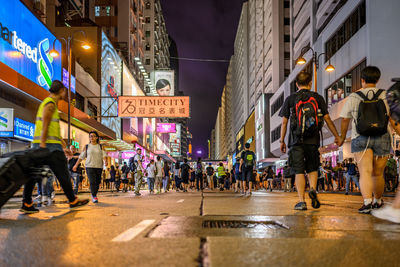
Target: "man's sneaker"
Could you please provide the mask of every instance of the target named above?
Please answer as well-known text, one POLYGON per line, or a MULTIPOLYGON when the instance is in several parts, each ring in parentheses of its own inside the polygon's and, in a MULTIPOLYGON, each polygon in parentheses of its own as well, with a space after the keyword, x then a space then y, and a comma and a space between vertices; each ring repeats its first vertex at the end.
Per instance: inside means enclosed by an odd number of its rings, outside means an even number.
POLYGON ((307 210, 307 207, 306 202, 300 202, 296 204, 294 208, 296 210, 307 210))
POLYGON ((372 204, 365 205, 365 203, 358 211, 360 212, 358 213, 366 214, 370 214, 370 213, 372 209, 372 204))
POLYGON ((72 202, 69 203, 70 210, 71 209, 75 209, 85 205, 89 203, 89 199, 78 199, 78 197, 76 197, 76 199, 72 202))
POLYGON ((53 200, 50 198, 48 198, 47 205, 47 206, 51 206, 53 204, 53 200))
POLYGON ((54 190, 51 194, 51 199, 54 200, 55 198, 55 196, 56 194, 54 190))
POLYGON ((42 202, 43 204, 47 203, 48 199, 48 197, 46 196, 42 196, 42 202))
POLYGON ((252 194, 252 192, 247 193, 251 196, 252 194))
POLYGON ((384 204, 384 202, 382 198, 381 200, 381 204, 379 204, 376 202, 372 205, 372 209, 380 209, 384 204))
POLYGON ((92 202, 94 203, 98 203, 98 198, 96 197, 92 197, 92 202))
POLYGON ((141 193, 137 192, 135 192, 136 197, 137 196, 141 196, 141 193))
POLYGON ((33 204, 34 203, 29 204, 25 203, 23 203, 21 209, 20 207, 20 211, 26 214, 31 214, 40 212, 39 211, 39 209, 36 209, 33 204))
POLYGON ((312 202, 312 207, 316 209, 318 209, 320 207, 320 203, 318 199, 316 191, 313 189, 312 188, 309 192, 309 197, 311 198, 312 202))
POLYGON ((374 217, 396 223, 400 223, 400 209, 395 209, 390 206, 385 206, 384 208, 377 210, 373 210, 371 213, 374 217))

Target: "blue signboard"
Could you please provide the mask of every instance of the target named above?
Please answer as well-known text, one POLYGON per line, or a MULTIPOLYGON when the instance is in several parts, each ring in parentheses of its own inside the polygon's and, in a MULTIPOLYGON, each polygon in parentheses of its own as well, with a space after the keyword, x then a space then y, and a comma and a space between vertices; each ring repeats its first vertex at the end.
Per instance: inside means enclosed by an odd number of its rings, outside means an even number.
MULTIPOLYGON (((67 89, 69 86, 69 74, 67 70, 63 68, 62 78, 62 82, 67 89)), ((72 74, 71 77, 71 92, 74 93, 76 92, 75 87, 76 89, 76 80, 74 76, 72 74)))
MULTIPOLYGON (((53 58, 49 53, 53 47, 53 43, 55 36, 45 27, 43 23, 34 16, 24 4, 16 0, 10 1, 1 1, 0 10, 0 61, 16 71, 44 88, 48 90, 53 80, 61 80, 61 57, 53 58)), ((55 48, 61 56, 61 44, 57 40, 55 48)))
POLYGON ((21 119, 17 118, 15 118, 14 121, 14 137, 16 137, 24 140, 31 141, 33 140, 34 132, 35 125, 33 123, 25 121, 21 119))

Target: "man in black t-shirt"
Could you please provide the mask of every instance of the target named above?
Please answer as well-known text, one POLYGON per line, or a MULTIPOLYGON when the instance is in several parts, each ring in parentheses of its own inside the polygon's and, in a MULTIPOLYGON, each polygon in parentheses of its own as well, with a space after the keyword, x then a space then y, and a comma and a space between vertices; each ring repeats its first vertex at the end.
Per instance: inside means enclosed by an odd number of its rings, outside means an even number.
POLYGON ((242 152, 241 156, 240 165, 239 169, 243 170, 242 173, 242 193, 246 194, 246 182, 249 182, 249 190, 248 194, 251 195, 252 186, 253 178, 253 170, 255 170, 256 162, 256 156, 254 152, 249 150, 250 148, 250 144, 246 142, 245 147, 245 151, 242 152))
POLYGON ((316 190, 318 174, 318 170, 320 163, 319 146, 320 148, 320 130, 317 128, 320 127, 322 122, 322 117, 335 138, 335 143, 339 142, 339 136, 335 127, 328 113, 327 106, 322 96, 315 92, 310 92, 312 81, 312 74, 305 72, 300 72, 296 78, 296 86, 300 89, 296 93, 289 96, 285 101, 279 114, 282 118, 282 126, 280 142, 280 146, 282 153, 286 153, 286 148, 285 139, 287 130, 287 126, 290 118, 289 146, 289 164, 296 175, 296 185, 300 202, 295 205, 295 210, 306 210, 307 208, 305 201, 305 172, 308 174, 310 186, 309 196, 312 201, 312 208, 320 208, 320 203, 317 197, 316 190), (310 115, 308 108, 312 105, 316 110, 314 111, 315 119, 311 117, 311 123, 305 120, 305 115, 307 111, 310 115), (309 130, 306 135, 304 131, 307 126, 309 130), (301 103, 308 102, 307 106, 301 103), (300 127, 297 123, 302 122, 300 127), (314 106, 316 102, 318 107, 314 106), (315 125, 313 127, 308 125, 315 125))
POLYGON ((76 196, 78 193, 81 173, 81 169, 79 166, 75 172, 72 170, 78 160, 80 153, 77 152, 75 147, 71 145, 70 148, 72 154, 73 155, 68 157, 68 165, 71 177, 72 177, 74 185, 74 192, 76 196))
POLYGON ((183 187, 183 192, 187 192, 187 191, 189 184, 189 173, 190 167, 187 163, 187 159, 185 157, 184 162, 180 167, 180 171, 179 169, 180 175, 181 179, 182 177, 183 187))

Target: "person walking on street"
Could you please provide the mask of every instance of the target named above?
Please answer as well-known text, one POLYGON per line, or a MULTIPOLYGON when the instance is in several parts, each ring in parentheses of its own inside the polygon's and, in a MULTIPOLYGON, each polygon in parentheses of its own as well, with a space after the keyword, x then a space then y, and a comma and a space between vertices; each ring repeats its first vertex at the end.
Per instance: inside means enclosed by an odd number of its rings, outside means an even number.
POLYGON ((209 189, 214 190, 214 186, 213 177, 215 170, 214 172, 214 168, 213 168, 211 163, 208 164, 210 165, 206 168, 207 180, 209 189))
POLYGON ((173 170, 174 176, 175 186, 176 192, 180 192, 179 191, 181 188, 180 168, 180 163, 178 162, 176 162, 174 166, 174 172, 173 170))
POLYGON ((187 192, 189 185, 190 165, 189 167, 188 162, 187 164, 188 161, 185 157, 184 162, 180 167, 180 174, 179 174, 182 179, 183 187, 183 191, 186 192, 187 192))
POLYGON ((222 162, 220 162, 218 168, 217 166, 217 171, 219 187, 220 191, 223 191, 224 189, 224 184, 225 180, 227 177, 225 170, 225 169, 222 162))
POLYGON ((239 185, 242 179, 242 172, 241 168, 240 157, 237 157, 236 160, 234 167, 234 173, 236 180, 235 193, 238 193, 239 189, 239 185))
POLYGON ((121 180, 123 184, 123 187, 122 192, 127 192, 128 190, 128 175, 130 171, 128 166, 126 162, 124 162, 122 167, 121 170, 121 180))
POLYGON ((350 122, 352 122, 351 137, 351 152, 354 153, 360 174, 360 187, 363 198, 363 204, 358 213, 369 214, 374 209, 380 209, 383 205, 382 197, 384 190, 384 170, 390 153, 391 145, 391 137, 388 128, 389 121, 393 129, 396 129, 396 122, 389 117, 389 109, 386 98, 386 91, 376 87, 381 75, 379 68, 372 66, 368 66, 361 71, 361 89, 349 95, 342 109, 340 116, 342 118, 341 127, 341 133, 340 146, 344 143, 350 122))
POLYGON ((203 189, 203 184, 204 186, 203 179, 203 165, 201 159, 201 157, 199 157, 197 161, 195 170, 196 178, 197 189, 198 191, 202 191, 203 189))
POLYGON ((82 160, 86 159, 85 164, 86 168, 86 172, 90 183, 90 189, 92 197, 92 203, 98 203, 98 199, 97 195, 101 182, 102 176, 103 166, 106 166, 106 154, 104 150, 103 152, 102 145, 98 142, 100 142, 98 133, 95 131, 89 132, 89 137, 90 143, 86 145, 83 152, 80 156, 78 160, 73 168, 73 171, 77 171, 78 167, 82 160))
POLYGON ((163 185, 162 181, 164 176, 164 170, 163 161, 162 161, 160 156, 157 156, 157 161, 155 164, 156 172, 155 183, 155 187, 157 191, 157 194, 160 194, 163 185))
MULTIPOLYGON (((64 150, 66 147, 61 135, 61 131, 59 121, 58 102, 66 97, 67 90, 61 81, 55 80, 49 89, 50 93, 49 97, 45 98, 39 107, 36 117, 35 128, 32 148, 36 149, 43 148, 47 148, 51 153, 46 162, 59 181, 64 192, 68 199, 70 208, 73 209, 85 205, 90 201, 86 199, 79 200, 74 193, 71 182, 70 175, 68 168, 67 158, 65 157, 64 150)), ((23 202, 20 211, 28 214, 40 212, 33 205, 32 198, 32 194, 36 180, 32 179, 27 183, 25 184, 23 194, 23 202)), ((70 150, 66 149, 67 155, 71 155, 70 150)))
POLYGON ((144 170, 143 167, 143 159, 141 147, 136 150, 136 154, 134 157, 133 161, 135 165, 135 194, 136 196, 140 196, 140 190, 142 185, 143 179, 144 170))
POLYGON ((253 174, 253 170, 255 170, 256 162, 256 156, 254 152, 250 150, 250 143, 246 143, 245 146, 245 151, 242 152, 241 157, 239 169, 242 170, 242 193, 246 194, 246 183, 249 183, 249 187, 248 194, 251 195, 252 193, 253 174))
POLYGON ((154 159, 153 161, 152 159, 146 169, 147 179, 148 186, 150 194, 154 194, 154 187, 156 172, 156 168, 154 163, 154 159))
POLYGON ((350 158, 348 163, 347 164, 347 171, 345 175, 346 180, 346 184, 345 189, 346 190, 345 195, 348 195, 349 191, 349 185, 351 180, 356 184, 357 188, 360 188, 357 175, 357 166, 353 163, 353 159, 351 158, 350 158))
POLYGON ((283 170, 284 184, 284 192, 291 191, 292 185, 291 186, 291 182, 292 174, 293 176, 292 170, 288 164, 286 163, 283 170))
POLYGON ((73 154, 68 157, 68 161, 69 169, 70 173, 73 180, 74 186, 74 194, 76 195, 78 194, 80 179, 80 177, 81 169, 79 165, 76 172, 72 170, 79 158, 80 154, 80 153, 77 152, 75 147, 71 145, 70 148, 71 154, 73 154))
POLYGON ((288 145, 289 149, 289 163, 296 175, 295 181, 298 193, 299 201, 295 206, 295 210, 307 210, 307 206, 305 200, 305 188, 306 182, 305 173, 308 174, 310 188, 309 195, 312 201, 312 208, 320 208, 320 203, 318 199, 316 190, 318 174, 318 170, 320 163, 319 149, 320 145, 320 134, 324 120, 335 138, 335 142, 339 142, 339 136, 335 127, 328 113, 327 106, 323 97, 317 93, 311 91, 312 75, 306 72, 300 72, 296 78, 296 85, 299 90, 287 98, 284 103, 279 114, 282 118, 280 145, 281 152, 286 153, 286 147, 285 140, 289 118, 290 124, 289 141, 288 145))
POLYGON ((162 182, 163 184, 163 188, 164 192, 167 192, 168 190, 168 184, 170 176, 170 166, 168 162, 167 161, 164 165, 164 169, 163 172, 164 174, 162 182))
POLYGON ((266 175, 267 181, 267 186, 266 190, 270 189, 270 192, 272 192, 273 188, 273 181, 275 177, 275 174, 271 166, 269 166, 267 170, 267 177, 266 175))

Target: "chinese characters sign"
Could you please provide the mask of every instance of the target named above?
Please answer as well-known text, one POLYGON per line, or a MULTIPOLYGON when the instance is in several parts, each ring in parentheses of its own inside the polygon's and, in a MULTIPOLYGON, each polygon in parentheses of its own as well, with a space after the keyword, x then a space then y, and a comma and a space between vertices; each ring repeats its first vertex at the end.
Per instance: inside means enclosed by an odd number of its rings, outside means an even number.
POLYGON ((157 132, 160 133, 176 133, 176 124, 172 123, 157 123, 157 132))
POLYGON ((140 96, 120 96, 118 103, 119 111, 118 113, 119 117, 147 117, 145 118, 165 117, 172 118, 170 117, 187 118, 190 116, 190 99, 188 96, 176 97, 162 97, 140 96))

